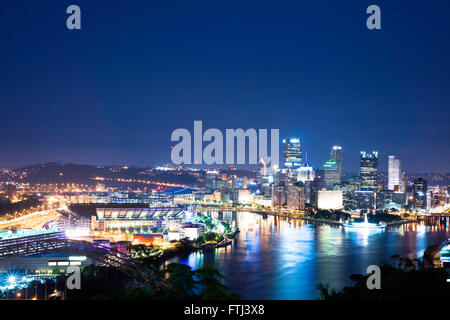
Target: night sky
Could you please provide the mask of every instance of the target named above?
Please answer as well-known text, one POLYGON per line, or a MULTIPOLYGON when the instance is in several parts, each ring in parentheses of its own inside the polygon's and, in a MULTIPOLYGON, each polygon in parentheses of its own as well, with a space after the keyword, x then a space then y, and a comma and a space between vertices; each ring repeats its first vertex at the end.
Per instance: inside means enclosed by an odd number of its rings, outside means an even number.
POLYGON ((380 170, 386 170, 388 154, 397 154, 406 172, 426 172, 449 171, 450 61, 450 4, 449 0, 393 1, 299 1, 133 1, 31 1, 7 0, 0 3, 1 42, 0 61, 0 165, 23 165, 53 161, 98 164, 122 164, 148 166, 170 161, 170 133, 177 128, 193 129, 193 120, 203 120, 203 128, 279 128, 281 137, 302 137, 311 164, 316 167, 328 160, 330 148, 336 143, 344 148, 344 171, 358 171, 360 150, 378 150, 380 154, 380 170), (73 32, 66 28, 66 7, 72 4, 80 5, 82 14, 82 30, 73 32), (382 30, 366 29, 366 8, 372 4, 380 5, 382 30))

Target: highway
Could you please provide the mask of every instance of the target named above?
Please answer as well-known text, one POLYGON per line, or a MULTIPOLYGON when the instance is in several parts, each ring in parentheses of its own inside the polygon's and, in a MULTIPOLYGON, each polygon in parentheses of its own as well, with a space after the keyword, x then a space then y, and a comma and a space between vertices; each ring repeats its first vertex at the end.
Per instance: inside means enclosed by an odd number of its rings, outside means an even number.
POLYGON ((45 223, 50 221, 59 219, 60 215, 56 210, 45 210, 43 211, 36 212, 29 214, 10 220, 6 222, 1 221, 0 226, 0 230, 13 229, 25 228, 32 229, 40 229, 45 223))

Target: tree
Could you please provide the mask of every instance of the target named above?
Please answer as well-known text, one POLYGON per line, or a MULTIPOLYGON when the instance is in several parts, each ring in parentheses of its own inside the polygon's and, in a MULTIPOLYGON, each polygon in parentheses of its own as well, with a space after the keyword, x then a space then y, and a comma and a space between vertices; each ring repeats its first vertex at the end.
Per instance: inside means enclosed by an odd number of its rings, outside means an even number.
POLYGON ((238 299, 238 295, 233 294, 228 292, 228 287, 225 285, 223 283, 224 276, 218 271, 210 264, 205 264, 202 268, 195 271, 196 276, 201 289, 200 298, 208 300, 219 300, 238 299))
POLYGON ((195 290, 196 288, 196 282, 194 279, 194 274, 190 267, 182 264, 174 263, 170 263, 164 268, 164 272, 168 275, 168 281, 169 289, 166 293, 164 298, 173 299, 191 299, 196 298, 195 290))
POLYGON ((354 283, 352 286, 344 287, 341 291, 337 292, 322 284, 318 286, 321 298, 329 300, 358 299, 429 299, 446 299, 450 298, 450 285, 447 281, 448 275, 444 268, 434 268, 430 261, 434 251, 433 247, 427 247, 426 253, 422 259, 411 260, 406 257, 401 257, 397 255, 391 257, 396 261, 392 264, 385 264, 380 266, 381 276, 381 289, 377 290, 369 290, 366 283, 369 276, 360 274, 349 276, 354 283))

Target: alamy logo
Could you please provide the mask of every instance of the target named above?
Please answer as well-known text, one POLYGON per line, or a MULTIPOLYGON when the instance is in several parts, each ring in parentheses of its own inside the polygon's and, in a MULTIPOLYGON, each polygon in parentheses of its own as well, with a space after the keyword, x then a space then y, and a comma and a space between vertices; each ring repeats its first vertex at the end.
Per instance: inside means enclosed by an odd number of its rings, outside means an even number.
POLYGON ((67 269, 67 273, 73 273, 68 277, 66 281, 66 285, 69 290, 76 289, 81 289, 81 274, 80 267, 76 266, 69 266, 67 269))
POLYGON ((179 142, 172 147, 171 156, 173 164, 205 164, 209 165, 214 164, 257 164, 261 159, 266 163, 273 167, 279 165, 279 129, 270 129, 270 157, 268 154, 268 129, 262 129, 257 130, 252 128, 246 130, 240 129, 226 129, 225 134, 225 160, 224 157, 224 138, 222 133, 219 129, 211 128, 203 132, 202 121, 194 121, 193 150, 194 157, 192 162, 192 136, 189 130, 182 128, 174 130, 171 135, 171 142, 179 142), (204 141, 208 143, 203 150, 204 141), (248 145, 248 157, 246 152, 247 148, 248 145))
POLYGON ((374 29, 378 30, 381 29, 381 11, 379 6, 375 5, 371 5, 367 8, 366 12, 367 14, 371 14, 367 19, 366 21, 366 25, 369 30, 374 30, 374 29))
POLYGON ((67 7, 66 14, 71 14, 68 18, 67 16, 66 25, 69 30, 71 30, 77 29, 77 30, 81 29, 81 10, 79 6, 75 5, 69 5, 71 6, 67 7))
POLYGON ((366 273, 371 275, 367 278, 366 284, 368 289, 370 290, 377 289, 381 289, 381 271, 379 266, 375 265, 371 265, 367 267, 366 273))

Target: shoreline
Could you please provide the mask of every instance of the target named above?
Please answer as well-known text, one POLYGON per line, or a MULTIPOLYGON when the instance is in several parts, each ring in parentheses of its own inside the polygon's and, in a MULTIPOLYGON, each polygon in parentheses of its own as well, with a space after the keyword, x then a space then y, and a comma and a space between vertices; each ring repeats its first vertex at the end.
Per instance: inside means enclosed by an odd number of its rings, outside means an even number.
POLYGON ((146 262, 150 262, 155 265, 159 267, 172 258, 183 255, 188 255, 192 253, 200 251, 204 253, 220 248, 226 247, 232 244, 236 237, 237 230, 235 231, 231 238, 225 237, 221 242, 217 243, 206 243, 200 246, 201 247, 196 247, 192 245, 188 248, 184 247, 185 248, 179 248, 172 250, 166 250, 159 255, 154 257, 135 258, 139 260, 144 263, 146 262))
MULTIPOLYGON (((297 217, 293 219, 297 219, 309 222, 318 223, 322 223, 330 225, 341 226, 345 224, 344 222, 328 220, 318 219, 306 217, 297 217)), ((386 223, 386 227, 397 226, 405 224, 419 222, 419 220, 415 219, 417 220, 404 220, 388 223, 386 223)))

